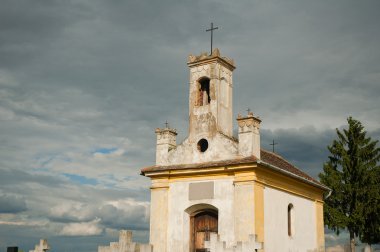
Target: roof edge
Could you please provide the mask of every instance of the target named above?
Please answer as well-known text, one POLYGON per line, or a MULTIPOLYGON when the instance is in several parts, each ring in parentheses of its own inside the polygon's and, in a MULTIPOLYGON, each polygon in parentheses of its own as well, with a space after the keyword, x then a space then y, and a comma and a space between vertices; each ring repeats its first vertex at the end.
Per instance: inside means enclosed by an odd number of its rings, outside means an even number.
POLYGON ((257 164, 261 164, 267 167, 280 173, 282 173, 294 178, 296 178, 302 181, 317 187, 326 191, 332 191, 330 188, 320 183, 317 183, 302 177, 293 173, 280 168, 276 166, 270 164, 261 160, 256 160, 257 164))

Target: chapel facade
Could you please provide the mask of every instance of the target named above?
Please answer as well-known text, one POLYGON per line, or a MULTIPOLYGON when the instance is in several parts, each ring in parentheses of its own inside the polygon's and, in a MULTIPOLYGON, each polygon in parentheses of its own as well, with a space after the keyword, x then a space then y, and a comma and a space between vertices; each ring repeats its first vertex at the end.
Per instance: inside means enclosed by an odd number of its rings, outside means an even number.
POLYGON ((260 148, 260 119, 252 113, 237 117, 238 137, 233 137, 233 113, 232 102, 234 61, 221 55, 217 48, 211 55, 204 53, 198 56, 190 55, 187 63, 190 70, 189 95, 189 136, 180 144, 176 143, 176 130, 168 127, 156 129, 157 140, 156 153, 156 165, 141 169, 141 173, 151 179, 150 241, 154 252, 252 251, 276 252, 281 251, 324 251, 323 194, 329 189, 291 164, 279 155, 260 148))

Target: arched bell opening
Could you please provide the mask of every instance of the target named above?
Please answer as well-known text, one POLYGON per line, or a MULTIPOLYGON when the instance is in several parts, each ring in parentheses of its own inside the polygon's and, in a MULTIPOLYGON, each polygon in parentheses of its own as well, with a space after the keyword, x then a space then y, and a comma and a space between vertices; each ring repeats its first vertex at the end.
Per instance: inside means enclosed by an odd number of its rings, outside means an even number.
POLYGON ((210 104, 211 99, 210 94, 210 79, 206 77, 203 77, 198 80, 198 93, 197 102, 197 106, 204 106, 210 104))
POLYGON ((205 247, 205 241, 210 241, 210 235, 214 233, 214 234, 218 234, 218 209, 212 205, 206 204, 198 204, 188 208, 186 211, 189 215, 190 221, 190 252, 206 252, 207 250, 205 247))

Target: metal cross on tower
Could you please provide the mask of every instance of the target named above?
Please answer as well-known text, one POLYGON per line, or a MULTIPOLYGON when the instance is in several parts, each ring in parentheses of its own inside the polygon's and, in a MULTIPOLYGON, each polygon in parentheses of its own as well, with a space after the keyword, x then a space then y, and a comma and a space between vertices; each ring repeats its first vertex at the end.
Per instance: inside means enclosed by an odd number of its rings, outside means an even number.
POLYGON ((251 110, 250 108, 246 108, 248 109, 246 110, 248 114, 252 111, 251 110))
POLYGON ((165 124, 165 128, 168 128, 169 124, 166 120, 165 124))
POLYGON ((270 145, 272 145, 272 151, 274 154, 275 150, 275 145, 279 144, 277 143, 275 143, 274 138, 272 142, 270 145))
POLYGON ((209 32, 210 30, 211 34, 211 50, 210 55, 212 54, 213 44, 213 30, 219 29, 217 28, 219 27, 214 27, 212 21, 211 24, 211 28, 206 30, 206 32, 209 32))

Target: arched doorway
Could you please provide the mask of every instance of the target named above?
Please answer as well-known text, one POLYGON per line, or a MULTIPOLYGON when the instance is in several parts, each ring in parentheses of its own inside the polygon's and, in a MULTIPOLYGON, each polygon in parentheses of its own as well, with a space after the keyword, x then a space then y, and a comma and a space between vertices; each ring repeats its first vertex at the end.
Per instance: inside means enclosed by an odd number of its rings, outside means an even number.
POLYGON ((210 241, 210 234, 214 233, 217 234, 218 232, 218 212, 213 209, 204 209, 206 210, 201 210, 194 213, 190 216, 190 252, 205 252, 207 251, 205 247, 205 241, 210 241))

